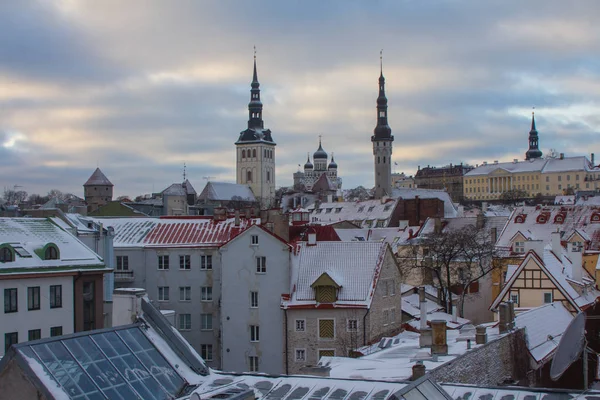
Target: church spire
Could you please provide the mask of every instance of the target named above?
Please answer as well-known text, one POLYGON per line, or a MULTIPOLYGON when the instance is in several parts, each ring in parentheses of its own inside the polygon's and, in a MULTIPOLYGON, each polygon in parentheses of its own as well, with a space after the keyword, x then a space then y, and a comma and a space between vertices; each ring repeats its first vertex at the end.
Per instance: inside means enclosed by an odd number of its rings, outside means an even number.
POLYGON ((254 58, 253 79, 251 85, 251 98, 248 107, 249 112, 248 129, 257 128, 264 129, 264 123, 262 119, 262 109, 263 105, 260 99, 260 85, 258 81, 257 75, 256 58, 256 47, 254 47, 254 58))
POLYGON ((539 149, 539 138, 535 123, 535 118, 534 111, 532 111, 531 129, 529 133, 529 148, 526 154, 526 160, 530 160, 540 158, 542 157, 542 153, 539 149))
POLYGON ((393 136, 391 136, 391 129, 388 124, 387 111, 387 98, 385 92, 385 79, 383 75, 382 68, 382 49, 380 52, 380 66, 379 89, 379 94, 377 100, 377 123, 372 140, 393 140, 393 136))

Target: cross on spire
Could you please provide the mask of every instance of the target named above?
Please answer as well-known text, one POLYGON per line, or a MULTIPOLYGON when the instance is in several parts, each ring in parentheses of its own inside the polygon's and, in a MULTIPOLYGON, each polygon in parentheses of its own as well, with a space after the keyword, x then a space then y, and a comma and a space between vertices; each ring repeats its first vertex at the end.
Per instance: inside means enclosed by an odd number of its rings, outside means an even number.
POLYGON ((382 75, 382 55, 383 49, 381 49, 380 52, 380 75, 382 75))

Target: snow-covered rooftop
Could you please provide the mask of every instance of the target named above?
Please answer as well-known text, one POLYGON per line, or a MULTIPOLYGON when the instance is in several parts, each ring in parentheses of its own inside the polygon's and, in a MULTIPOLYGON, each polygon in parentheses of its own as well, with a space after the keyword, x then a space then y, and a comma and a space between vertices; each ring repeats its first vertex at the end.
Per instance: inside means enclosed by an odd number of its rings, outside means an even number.
POLYGON ((429 189, 409 188, 394 188, 392 191, 392 197, 395 199, 413 199, 416 197, 423 199, 436 198, 444 202, 444 217, 449 218, 458 217, 458 209, 454 204, 449 194, 444 190, 429 189))
POLYGON ((394 211, 397 205, 397 200, 390 199, 386 201, 376 200, 368 200, 357 202, 341 202, 321 203, 316 209, 313 204, 309 207, 310 215, 310 221, 314 223, 324 223, 326 224, 343 221, 349 221, 353 222, 361 227, 369 228, 373 227, 387 227, 394 211))
POLYGON ((591 170, 592 166, 585 156, 577 156, 575 157, 554 158, 540 159, 536 159, 521 161, 482 164, 465 174, 465 178, 490 174, 498 169, 515 174, 520 173, 537 172, 546 173, 576 171, 586 171, 591 170))
POLYGON ((114 186, 98 167, 96 169, 84 185, 85 186, 94 186, 99 185, 110 186, 114 186))
POLYGON ((255 201, 255 197, 248 185, 220 182, 208 182, 199 196, 199 200, 226 201, 237 200, 251 202, 255 201))

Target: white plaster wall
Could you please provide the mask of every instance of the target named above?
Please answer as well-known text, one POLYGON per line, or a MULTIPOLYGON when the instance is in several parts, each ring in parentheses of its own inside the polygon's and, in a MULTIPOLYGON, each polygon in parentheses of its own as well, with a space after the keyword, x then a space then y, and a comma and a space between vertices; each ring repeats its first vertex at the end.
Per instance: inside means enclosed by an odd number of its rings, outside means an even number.
POLYGON ((258 227, 252 227, 233 241, 221 248, 222 264, 221 316, 222 334, 222 370, 239 372, 248 371, 248 356, 259 356, 259 371, 272 374, 284 374, 284 314, 280 306, 281 294, 289 292, 289 282, 290 254, 288 246, 258 227), (256 274, 256 256, 265 256, 267 269, 265 274, 256 274), (260 342, 250 342, 250 325, 258 325, 260 329, 260 342), (259 295, 259 308, 250 308, 250 291, 257 291, 259 295), (259 235, 259 245, 251 245, 251 235, 259 235))
POLYGON ((4 355, 5 341, 5 333, 18 332, 19 342, 24 342, 28 340, 28 330, 41 329, 41 338, 50 338, 50 327, 62 326, 63 334, 73 333, 74 327, 73 284, 73 276, 66 277, 57 277, 22 279, 0 280, 0 293, 2 300, 2 305, 0 309, 0 356, 4 355), (18 288, 18 313, 4 313, 4 289, 18 288), (27 287, 40 286, 40 309, 28 311, 27 296, 27 287), (51 309, 49 297, 50 285, 62 285, 62 307, 51 309))

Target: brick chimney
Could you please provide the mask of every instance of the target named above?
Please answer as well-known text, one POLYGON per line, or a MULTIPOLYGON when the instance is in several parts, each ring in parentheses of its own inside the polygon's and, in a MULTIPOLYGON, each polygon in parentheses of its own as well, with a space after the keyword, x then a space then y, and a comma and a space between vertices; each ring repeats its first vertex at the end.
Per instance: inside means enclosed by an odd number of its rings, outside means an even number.
POLYGON ((476 327, 476 334, 475 341, 476 339, 476 344, 483 344, 487 343, 487 338, 486 327, 481 325, 480 325, 476 327))
POLYGON ((514 324, 514 302, 502 302, 499 306, 499 334, 505 333, 512 329, 514 324))
POLYGON ((432 332, 432 347, 431 351, 432 355, 448 355, 447 334, 446 320, 431 320, 432 332))
POLYGON ((411 380, 414 381, 424 376, 426 372, 426 368, 424 364, 422 362, 418 362, 412 366, 412 373, 411 380))

